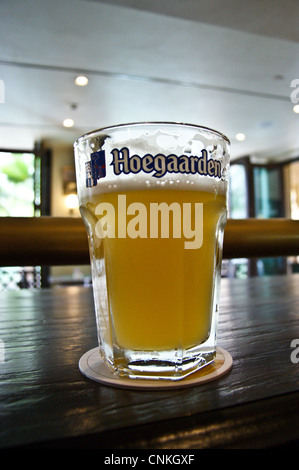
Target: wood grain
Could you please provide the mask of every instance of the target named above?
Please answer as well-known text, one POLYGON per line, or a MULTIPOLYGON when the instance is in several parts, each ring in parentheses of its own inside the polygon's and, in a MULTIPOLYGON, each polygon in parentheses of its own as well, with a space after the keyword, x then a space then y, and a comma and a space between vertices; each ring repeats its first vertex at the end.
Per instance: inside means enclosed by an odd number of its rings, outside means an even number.
POLYGON ((19 447, 49 447, 148 448, 267 447, 290 444, 299 439, 298 419, 299 375, 299 363, 291 363, 291 341, 299 336, 299 276, 292 276, 254 278, 247 280, 223 279, 219 323, 219 346, 230 352, 234 361, 231 373, 217 381, 176 391, 121 390, 96 383, 83 376, 78 369, 79 357, 97 344, 92 293, 91 288, 73 287, 0 293, 0 337, 4 352, 4 362, 0 362, 0 448, 19 447))

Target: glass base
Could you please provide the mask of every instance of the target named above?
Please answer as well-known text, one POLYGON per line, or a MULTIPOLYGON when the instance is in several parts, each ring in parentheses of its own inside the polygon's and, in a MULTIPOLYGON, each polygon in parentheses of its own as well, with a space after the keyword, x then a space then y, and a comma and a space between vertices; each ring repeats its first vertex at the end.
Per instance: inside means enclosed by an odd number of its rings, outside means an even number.
POLYGON ((109 365, 118 376, 123 377, 127 377, 133 379, 155 379, 160 380, 162 379, 175 381, 180 380, 195 372, 213 362, 216 357, 216 349, 213 350, 197 352, 193 351, 185 352, 184 357, 180 357, 179 351, 148 352, 146 351, 118 351, 114 356, 114 363, 109 365))
POLYGON ((121 377, 114 372, 111 367, 107 365, 107 361, 104 360, 99 352, 99 347, 96 347, 83 354, 79 361, 79 369, 84 376, 94 381, 102 384, 119 388, 143 390, 166 390, 171 388, 173 390, 204 384, 212 381, 218 379, 229 372, 233 365, 233 361, 232 357, 228 352, 221 348, 217 347, 215 360, 210 364, 194 373, 190 374, 183 380, 142 380, 142 378, 132 380, 130 377, 121 377))

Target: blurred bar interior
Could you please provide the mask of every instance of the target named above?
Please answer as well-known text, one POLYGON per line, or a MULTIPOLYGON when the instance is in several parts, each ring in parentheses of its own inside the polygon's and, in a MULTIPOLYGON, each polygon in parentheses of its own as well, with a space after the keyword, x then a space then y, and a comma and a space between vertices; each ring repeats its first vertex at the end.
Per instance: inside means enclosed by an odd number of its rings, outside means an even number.
MULTIPOLYGON (((241 9, 237 0, 226 2, 163 0, 159 2, 139 1, 98 1, 68 0, 62 1, 15 0, 1 4, 0 97, 0 217, 80 217, 76 196, 73 143, 79 136, 93 129, 120 123, 151 120, 188 122, 214 128, 228 136, 232 144, 229 218, 234 219, 284 219, 299 220, 299 47, 298 14, 291 14, 296 4, 291 0, 271 0, 271 9, 265 11, 265 2, 254 0, 241 9)), ((36 288, 74 284, 90 285, 90 269, 88 264, 63 266, 1 266, 0 271, 0 289, 36 288)), ((276 256, 224 259, 222 276, 242 278, 299 272, 299 251, 297 256, 276 256)))

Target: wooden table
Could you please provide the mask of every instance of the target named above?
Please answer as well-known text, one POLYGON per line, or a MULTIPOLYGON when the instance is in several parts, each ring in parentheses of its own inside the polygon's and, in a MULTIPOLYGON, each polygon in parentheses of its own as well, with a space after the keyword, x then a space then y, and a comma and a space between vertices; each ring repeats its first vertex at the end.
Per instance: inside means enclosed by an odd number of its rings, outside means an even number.
POLYGON ((234 361, 232 370, 225 376, 216 381, 180 390, 155 391, 119 389, 99 384, 86 378, 78 369, 78 361, 85 352, 97 345, 92 293, 89 287, 66 287, 32 291, 28 290, 0 292, 0 448, 80 448, 125 449, 130 456, 130 449, 178 449, 294 447, 299 440, 299 275, 290 276, 254 278, 246 280, 222 279, 221 312, 219 322, 219 346, 230 352, 234 361))

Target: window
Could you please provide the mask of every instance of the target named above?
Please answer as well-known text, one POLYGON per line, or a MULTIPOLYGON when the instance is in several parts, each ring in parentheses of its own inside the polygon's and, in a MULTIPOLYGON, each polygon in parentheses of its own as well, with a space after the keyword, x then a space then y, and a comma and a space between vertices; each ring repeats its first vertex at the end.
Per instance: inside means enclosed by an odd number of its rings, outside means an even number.
POLYGON ((248 203, 247 201, 248 197, 247 193, 246 172, 245 166, 241 164, 235 164, 231 165, 229 186, 230 190, 229 201, 230 205, 229 210, 229 217, 236 219, 242 219, 247 217, 247 207, 248 203))
POLYGON ((253 169, 254 184, 255 214, 257 218, 268 218, 281 217, 283 214, 283 197, 281 187, 281 168, 277 167, 271 168, 255 166, 253 169))
MULTIPOLYGON (((0 217, 26 217, 39 216, 41 213, 41 177, 40 158, 33 153, 0 151, 0 217)), ((14 289, 34 287, 40 287, 41 283, 41 267, 0 267, 0 289, 14 289)))
MULTIPOLYGON (((237 219, 241 219, 249 217, 266 218, 282 217, 286 214, 284 208, 285 202, 284 198, 283 175, 283 165, 279 164, 259 165, 252 163, 250 157, 244 157, 232 162, 230 174, 230 198, 229 217, 237 219)), ((225 270, 224 275, 239 277, 244 277, 257 275, 281 274, 286 272, 287 267, 285 258, 279 257, 271 258, 229 260, 225 265, 225 270)))
POLYGON ((39 161, 33 153, 22 153, 0 152, 0 216, 29 217, 39 215, 40 197, 40 178, 39 161))

